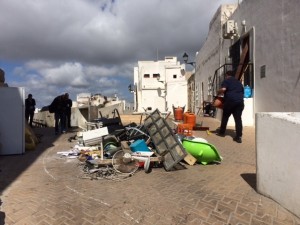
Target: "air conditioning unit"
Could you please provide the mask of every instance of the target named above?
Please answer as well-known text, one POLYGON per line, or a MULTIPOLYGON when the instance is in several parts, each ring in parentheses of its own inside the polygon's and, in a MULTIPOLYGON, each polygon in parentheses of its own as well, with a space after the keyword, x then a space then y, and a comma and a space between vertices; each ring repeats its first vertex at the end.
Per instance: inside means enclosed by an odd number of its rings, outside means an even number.
POLYGON ((235 35, 235 24, 234 20, 227 20, 223 25, 222 30, 223 28, 223 38, 225 39, 229 39, 233 36, 235 35))
POLYGON ((97 145, 102 142, 102 137, 109 134, 108 132, 108 128, 106 127, 96 129, 87 131, 82 133, 82 139, 84 143, 85 146, 88 146, 97 145))

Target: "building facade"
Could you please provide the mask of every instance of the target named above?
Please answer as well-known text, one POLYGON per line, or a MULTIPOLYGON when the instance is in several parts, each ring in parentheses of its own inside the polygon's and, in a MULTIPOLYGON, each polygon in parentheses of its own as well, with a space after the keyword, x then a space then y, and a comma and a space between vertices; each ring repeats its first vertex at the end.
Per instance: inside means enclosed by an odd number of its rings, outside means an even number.
MULTIPOLYGON (((252 93, 250 98, 245 99, 245 109, 243 113, 243 119, 244 125, 254 125, 256 112, 279 112, 300 111, 300 77, 299 73, 300 69, 300 46, 297 44, 300 40, 300 26, 298 21, 300 21, 300 5, 298 0, 259 0, 255 1, 247 0, 243 0, 240 4, 224 5, 220 6, 210 23, 208 35, 206 41, 196 57, 195 88, 195 107, 201 106, 202 102, 212 100, 224 77, 224 73, 228 70, 233 70, 237 78, 241 80, 244 86, 250 86, 252 93)), ((221 113, 218 113, 216 117, 220 118, 221 113)), ((233 123, 232 119, 228 123, 233 123)))
POLYGON ((177 61, 177 57, 165 57, 165 60, 151 61, 138 61, 138 66, 134 68, 134 85, 133 89, 134 97, 134 107, 136 113, 144 113, 145 111, 149 112, 153 111, 157 109, 162 112, 168 111, 173 112, 173 107, 183 107, 187 105, 187 81, 185 69, 185 65, 177 61))

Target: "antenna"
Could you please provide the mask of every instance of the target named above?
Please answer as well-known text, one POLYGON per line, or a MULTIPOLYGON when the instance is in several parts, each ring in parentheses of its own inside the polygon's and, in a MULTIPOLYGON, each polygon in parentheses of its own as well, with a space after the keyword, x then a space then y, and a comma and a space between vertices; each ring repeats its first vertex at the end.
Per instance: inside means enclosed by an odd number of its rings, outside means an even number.
POLYGON ((157 62, 158 60, 158 47, 156 52, 157 56, 157 62))

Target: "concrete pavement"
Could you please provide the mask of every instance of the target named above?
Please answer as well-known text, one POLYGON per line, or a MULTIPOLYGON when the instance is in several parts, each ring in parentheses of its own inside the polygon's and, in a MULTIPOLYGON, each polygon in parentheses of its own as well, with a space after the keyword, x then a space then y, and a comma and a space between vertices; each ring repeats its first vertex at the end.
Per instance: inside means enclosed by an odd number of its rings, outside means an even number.
MULTIPOLYGON (((300 219, 286 210, 274 201, 261 195, 256 192, 255 127, 244 127, 243 143, 239 144, 233 141, 234 133, 234 127, 229 127, 227 135, 223 137, 216 136, 213 132, 209 134, 205 131, 194 131, 194 136, 205 138, 210 143, 215 145, 223 159, 220 165, 198 165, 191 166, 185 165, 186 169, 168 172, 161 168, 154 168, 150 174, 146 174, 141 170, 125 180, 91 180, 82 178, 82 169, 77 159, 69 159, 58 156, 56 152, 70 149, 76 144, 68 142, 68 138, 75 135, 75 130, 59 136, 54 136, 54 128, 34 128, 35 133, 41 136, 41 142, 34 151, 27 152, 23 155, 7 156, 0 156, 0 196, 2 204, 0 208, 0 224, 13 225, 49 224, 62 225, 86 225, 90 224, 109 225, 127 225, 131 224, 154 225, 194 225, 207 224, 230 225, 241 224, 258 225, 271 224, 278 225, 283 224, 300 225, 300 219)), ((213 131, 219 126, 219 122, 213 118, 207 117, 197 117, 197 122, 203 122, 203 126, 207 126, 213 131)))

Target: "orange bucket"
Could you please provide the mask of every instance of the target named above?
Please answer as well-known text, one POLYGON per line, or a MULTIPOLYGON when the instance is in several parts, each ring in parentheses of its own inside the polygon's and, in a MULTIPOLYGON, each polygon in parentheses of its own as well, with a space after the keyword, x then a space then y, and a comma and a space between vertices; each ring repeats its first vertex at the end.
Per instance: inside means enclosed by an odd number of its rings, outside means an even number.
POLYGON ((175 115, 174 116, 176 121, 180 121, 183 120, 183 108, 179 107, 174 110, 175 111, 175 115))

